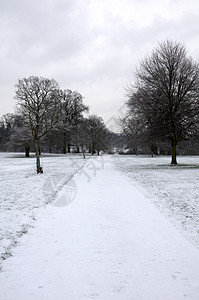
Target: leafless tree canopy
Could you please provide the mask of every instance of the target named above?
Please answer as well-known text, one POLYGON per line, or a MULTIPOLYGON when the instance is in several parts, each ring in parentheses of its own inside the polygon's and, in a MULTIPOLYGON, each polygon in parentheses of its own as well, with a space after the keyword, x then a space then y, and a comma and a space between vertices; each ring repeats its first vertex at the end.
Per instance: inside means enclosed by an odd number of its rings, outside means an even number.
POLYGON ((37 172, 41 174, 42 170, 40 164, 39 151, 39 147, 40 139, 50 131, 54 125, 58 120, 59 106, 60 108, 59 102, 58 91, 59 87, 57 82, 53 79, 51 80, 44 78, 34 76, 26 78, 19 80, 16 86, 16 98, 18 101, 18 105, 25 119, 27 124, 31 130, 33 135, 36 153, 37 159, 37 172))
POLYGON ((147 129, 149 135, 155 139, 170 140, 172 148, 172 163, 176 165, 176 147, 179 141, 189 138, 197 129, 199 105, 199 67, 187 54, 185 47, 181 44, 170 41, 165 41, 149 55, 142 60, 140 64, 140 68, 135 72, 135 82, 127 88, 128 98, 127 103, 130 115, 137 114, 143 122, 143 126, 147 129))
POLYGON ((32 77, 26 78, 19 80, 16 86, 16 98, 26 120, 32 131, 33 135, 36 135, 40 138, 48 132, 57 121, 57 117, 59 106, 59 99, 57 93, 59 87, 57 81, 33 76, 32 77))
MULTIPOLYGON (((107 131, 102 119, 96 116, 90 116, 87 120, 84 116, 84 113, 87 113, 89 109, 83 102, 83 97, 78 91, 64 90, 60 89, 58 84, 55 80, 34 76, 33 76, 19 80, 16 86, 16 94, 18 113, 21 116, 22 124, 13 130, 12 129, 10 144, 13 148, 14 145, 19 146, 21 144, 25 146, 27 157, 29 154, 31 142, 29 138, 29 133, 32 133, 36 155, 36 162, 37 172, 39 173, 43 172, 40 163, 40 147, 43 141, 48 142, 50 153, 52 145, 55 145, 62 148, 63 153, 70 152, 71 143, 78 151, 85 152, 85 149, 91 148, 93 155, 97 150, 97 153, 105 148, 105 139, 107 131), (16 138, 19 134, 24 137, 20 139, 20 143, 17 143, 16 138)), ((17 120, 17 115, 12 118, 7 116, 10 121, 17 120)))

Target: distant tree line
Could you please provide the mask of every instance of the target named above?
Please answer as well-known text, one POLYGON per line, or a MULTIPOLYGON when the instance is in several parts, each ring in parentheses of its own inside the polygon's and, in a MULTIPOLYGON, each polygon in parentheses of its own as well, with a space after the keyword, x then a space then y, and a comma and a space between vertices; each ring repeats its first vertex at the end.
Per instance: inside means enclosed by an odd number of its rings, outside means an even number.
POLYGON ((177 164, 177 147, 182 150, 182 146, 186 147, 189 145, 187 141, 190 141, 198 146, 199 124, 199 65, 192 58, 188 57, 187 52, 184 46, 178 43, 170 41, 167 41, 162 43, 141 61, 140 65, 134 75, 134 81, 126 88, 127 100, 126 104, 127 110, 126 116, 122 120, 123 132, 126 138, 126 144, 136 151, 146 147, 147 144, 151 152, 157 154, 158 148, 161 155, 161 150, 168 149, 168 141, 170 144, 171 164, 177 164))
POLYGON ((104 123, 103 119, 96 115, 88 115, 89 110, 88 106, 84 104, 82 95, 78 91, 64 90, 60 89, 58 84, 54 79, 50 79, 34 76, 28 78, 20 79, 16 86, 16 93, 17 107, 16 114, 7 114, 2 117, 0 123, 0 151, 25 151, 26 157, 29 157, 30 150, 35 151, 36 155, 36 161, 37 173, 43 173, 40 162, 40 155, 41 151, 61 153, 70 153, 71 151, 82 152, 84 158, 86 151, 92 154, 98 154, 102 151, 111 151, 111 142, 114 137, 114 133, 110 132, 104 123))

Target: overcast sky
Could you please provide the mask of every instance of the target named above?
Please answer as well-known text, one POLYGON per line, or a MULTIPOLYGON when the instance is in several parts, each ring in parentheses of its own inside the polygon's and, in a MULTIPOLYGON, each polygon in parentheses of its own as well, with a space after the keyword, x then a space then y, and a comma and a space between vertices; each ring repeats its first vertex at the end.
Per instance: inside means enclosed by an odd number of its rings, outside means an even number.
POLYGON ((193 0, 72 0, 0 0, 0 115, 13 111, 15 90, 15 85, 19 79, 33 75, 56 79, 62 89, 78 90, 84 97, 84 101, 90 108, 90 112, 103 117, 106 123, 112 116, 117 116, 124 102, 124 88, 131 79, 133 72, 141 59, 162 41, 169 39, 183 43, 186 47, 189 53, 195 60, 199 60, 199 0, 193 0))

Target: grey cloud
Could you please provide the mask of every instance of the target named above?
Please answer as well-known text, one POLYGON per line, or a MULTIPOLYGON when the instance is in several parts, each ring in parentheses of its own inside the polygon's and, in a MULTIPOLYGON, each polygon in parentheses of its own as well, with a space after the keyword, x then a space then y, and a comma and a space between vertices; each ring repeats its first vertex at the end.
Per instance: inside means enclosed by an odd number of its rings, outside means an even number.
MULTIPOLYGON (((32 75, 44 76, 54 78, 60 83, 63 88, 69 88, 78 90, 86 96, 85 102, 98 111, 105 113, 108 102, 111 109, 117 106, 113 103, 122 104, 123 87, 130 78, 136 66, 146 53, 156 46, 158 42, 170 38, 184 43, 198 58, 198 30, 199 20, 197 11, 193 13, 189 12, 175 19, 164 18, 157 15, 149 26, 138 27, 134 20, 124 20, 123 16, 112 15, 110 11, 104 14, 104 24, 95 27, 90 21, 92 11, 89 5, 93 0, 44 0, 40 1, 24 0, 15 1, 11 0, 0 0, 0 62, 1 66, 0 81, 0 102, 7 97, 7 100, 14 92, 14 84, 19 78, 32 75)), ((123 2, 128 6, 128 0, 123 2)))
POLYGON ((11 59, 22 55, 23 59, 30 54, 32 55, 32 51, 29 49, 38 47, 43 48, 43 54, 41 50, 41 58, 44 59, 49 55, 51 56, 55 55, 55 59, 60 57, 62 51, 72 55, 80 49, 82 44, 82 32, 81 28, 85 29, 86 25, 86 22, 83 11, 77 6, 79 1, 76 1, 74 6, 74 1, 65 1, 65 5, 63 9, 63 1, 57 1, 61 4, 50 5, 51 1, 39 1, 39 3, 34 1, 19 1, 15 2, 15 7, 12 6, 9 0, 6 6, 5 3, 1 12, 4 12, 2 24, 2 31, 4 31, 4 44, 7 44, 10 51, 8 54, 11 59), (21 4, 17 6, 16 3, 20 3, 21 4))

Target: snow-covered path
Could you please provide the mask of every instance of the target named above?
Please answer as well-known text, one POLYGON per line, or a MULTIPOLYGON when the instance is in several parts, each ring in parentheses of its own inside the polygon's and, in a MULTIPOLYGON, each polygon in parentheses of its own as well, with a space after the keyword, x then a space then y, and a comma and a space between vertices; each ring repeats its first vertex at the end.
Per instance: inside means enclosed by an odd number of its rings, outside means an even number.
POLYGON ((13 256, 5 261, 3 265, 3 270, 0 274, 0 300, 79 300, 84 299, 107 300, 175 300, 188 299, 199 300, 199 252, 164 218, 153 204, 135 189, 131 183, 117 170, 113 166, 107 158, 104 168, 96 171, 89 166, 74 177, 77 187, 77 196, 71 204, 63 207, 48 206, 44 214, 37 222, 36 228, 32 228, 21 240, 21 244, 13 250, 13 256))

